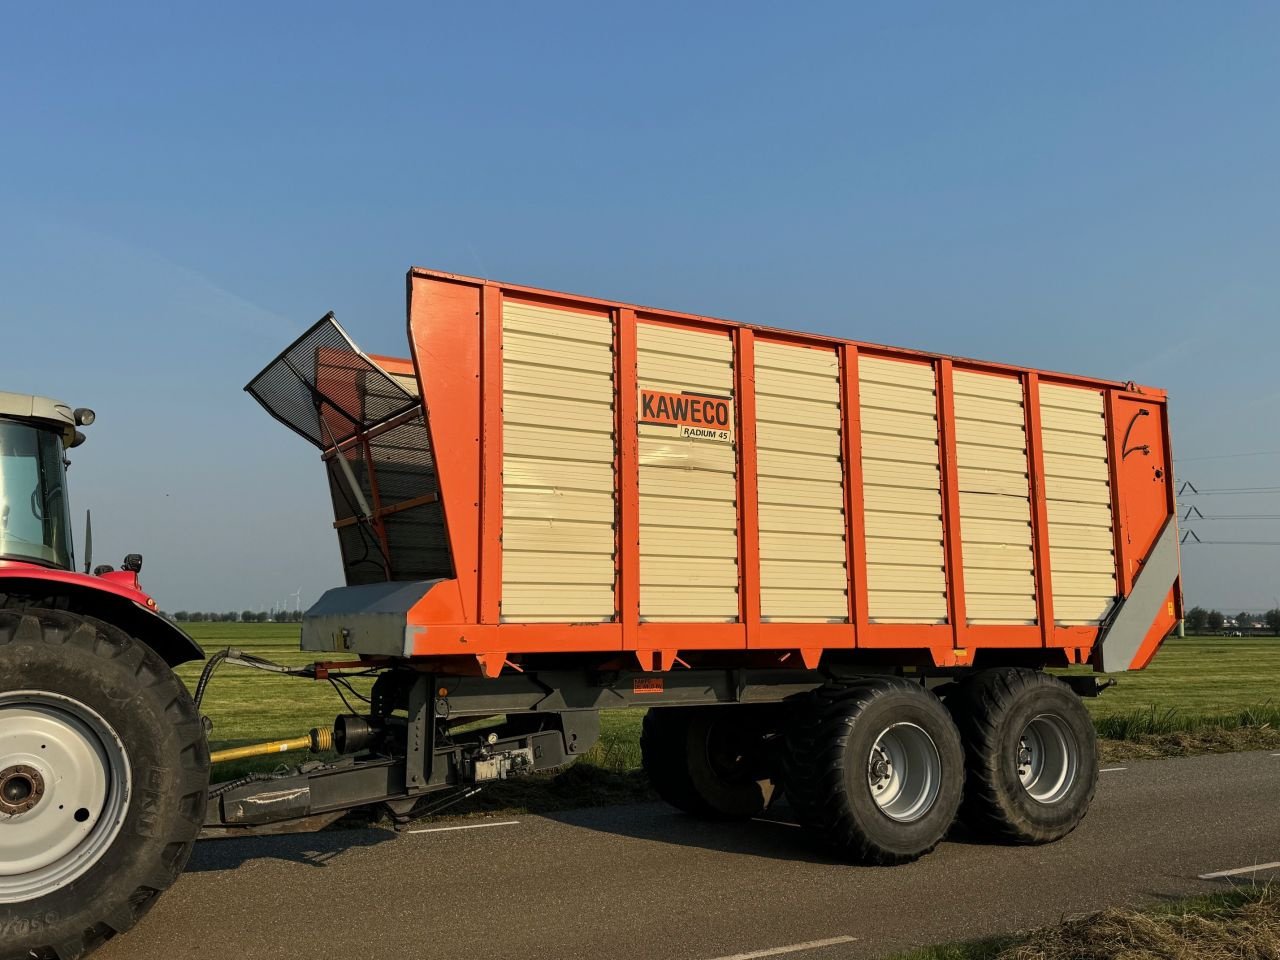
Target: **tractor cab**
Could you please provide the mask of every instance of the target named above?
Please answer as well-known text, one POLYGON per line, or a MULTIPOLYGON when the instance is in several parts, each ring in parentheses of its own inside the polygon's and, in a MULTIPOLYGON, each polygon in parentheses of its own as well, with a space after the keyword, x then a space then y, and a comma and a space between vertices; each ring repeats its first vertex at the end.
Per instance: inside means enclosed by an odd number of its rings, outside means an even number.
POLYGON ((0 561, 17 561, 66 570, 73 569, 72 540, 66 481, 65 451, 85 439, 76 426, 91 424, 94 412, 84 408, 75 409, 48 398, 0 392, 0 561))

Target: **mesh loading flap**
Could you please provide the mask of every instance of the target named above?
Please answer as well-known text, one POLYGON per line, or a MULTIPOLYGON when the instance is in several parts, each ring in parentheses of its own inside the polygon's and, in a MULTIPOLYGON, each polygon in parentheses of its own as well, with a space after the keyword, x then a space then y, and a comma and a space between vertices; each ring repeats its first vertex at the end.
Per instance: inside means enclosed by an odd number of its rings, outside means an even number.
POLYGON ((419 401, 369 358, 355 345, 330 312, 267 365, 245 388, 269 414, 321 449, 326 449, 418 405, 419 401))

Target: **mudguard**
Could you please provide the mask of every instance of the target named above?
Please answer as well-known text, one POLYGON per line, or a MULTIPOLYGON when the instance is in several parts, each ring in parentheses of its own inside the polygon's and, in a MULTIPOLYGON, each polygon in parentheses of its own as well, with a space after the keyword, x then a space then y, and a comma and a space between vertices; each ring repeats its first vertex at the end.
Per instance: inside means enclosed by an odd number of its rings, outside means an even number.
POLYGON ((138 586, 136 576, 123 572, 102 576, 93 576, 14 561, 0 561, 0 594, 28 598, 32 605, 52 607, 94 617, 114 625, 147 644, 172 667, 185 662, 204 659, 204 651, 190 636, 158 613, 155 601, 138 586))

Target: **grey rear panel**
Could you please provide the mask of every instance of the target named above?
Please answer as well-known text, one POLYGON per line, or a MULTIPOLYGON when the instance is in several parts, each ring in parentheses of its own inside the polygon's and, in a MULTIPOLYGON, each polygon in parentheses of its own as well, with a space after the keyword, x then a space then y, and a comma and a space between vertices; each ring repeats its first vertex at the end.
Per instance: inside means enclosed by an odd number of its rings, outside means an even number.
POLYGON ((1101 671, 1109 673, 1127 670, 1156 618, 1179 573, 1179 564, 1176 522, 1170 518, 1156 540, 1135 580, 1128 597, 1119 602, 1097 642, 1101 671))
POLYGON ((388 582, 335 588, 325 592, 305 614, 302 627, 301 646, 303 650, 403 656, 412 654, 411 641, 407 635, 407 613, 439 580, 411 582, 388 582))

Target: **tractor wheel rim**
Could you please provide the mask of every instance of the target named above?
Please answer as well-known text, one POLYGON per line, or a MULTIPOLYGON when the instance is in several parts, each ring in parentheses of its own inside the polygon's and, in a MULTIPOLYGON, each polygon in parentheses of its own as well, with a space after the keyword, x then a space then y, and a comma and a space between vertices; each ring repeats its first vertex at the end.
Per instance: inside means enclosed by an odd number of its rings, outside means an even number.
POLYGON ((872 798, 881 812, 894 821, 905 823, 920 819, 933 807, 940 790, 942 767, 940 754, 931 736, 919 725, 904 722, 895 724, 884 730, 874 743, 868 756, 867 777, 872 798))
POLYGON ((1027 725, 1018 741, 1017 770, 1021 784, 1031 798, 1041 804, 1049 805, 1062 801, 1076 781, 1079 767, 1079 749, 1063 719, 1050 713, 1035 716, 1027 725))
POLYGON ((128 758, 123 743, 109 724, 95 710, 72 698, 46 691, 16 691, 0 694, 0 903, 16 903, 36 899, 64 887, 88 871, 110 847, 122 827, 129 803, 131 785, 128 758))

